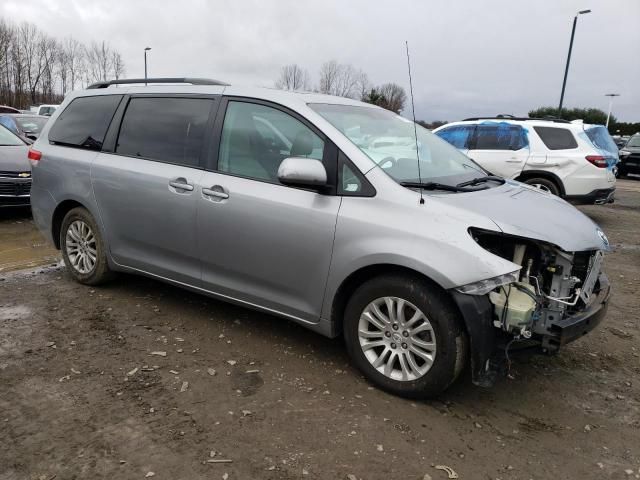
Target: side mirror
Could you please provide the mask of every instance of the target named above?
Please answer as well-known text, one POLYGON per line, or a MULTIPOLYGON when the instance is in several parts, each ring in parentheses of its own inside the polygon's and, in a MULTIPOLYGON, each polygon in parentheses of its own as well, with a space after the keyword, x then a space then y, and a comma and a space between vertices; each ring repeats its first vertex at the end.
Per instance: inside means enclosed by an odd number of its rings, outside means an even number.
POLYGON ((326 186, 327 182, 327 173, 323 164, 318 160, 300 157, 289 157, 282 161, 278 169, 278 178, 281 183, 285 185, 305 187, 317 189, 317 188, 326 186))

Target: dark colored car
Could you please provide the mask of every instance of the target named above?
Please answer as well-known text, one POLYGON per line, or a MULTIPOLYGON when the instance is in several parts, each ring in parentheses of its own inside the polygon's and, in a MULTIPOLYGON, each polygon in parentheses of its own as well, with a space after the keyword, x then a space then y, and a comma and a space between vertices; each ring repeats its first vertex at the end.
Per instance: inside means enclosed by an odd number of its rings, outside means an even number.
POLYGON ((629 140, 623 148, 619 152, 619 156, 620 160, 618 164, 618 176, 623 177, 629 174, 640 174, 640 134, 634 134, 629 140))
POLYGON ((30 202, 31 178, 31 168, 28 159, 28 144, 21 138, 16 135, 4 126, 0 126, 0 207, 15 206, 28 206, 30 202))
POLYGON ((0 113, 21 113, 20 110, 8 106, 0 105, 0 113))
POLYGON ((37 139, 42 129, 48 121, 49 117, 30 114, 0 114, 0 124, 7 128, 17 135, 31 143, 37 139))

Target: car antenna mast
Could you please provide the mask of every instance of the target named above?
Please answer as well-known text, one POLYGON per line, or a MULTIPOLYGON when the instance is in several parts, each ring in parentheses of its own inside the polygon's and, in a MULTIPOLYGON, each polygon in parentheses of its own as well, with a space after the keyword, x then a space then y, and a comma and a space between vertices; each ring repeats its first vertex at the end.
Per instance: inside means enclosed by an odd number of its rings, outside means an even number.
MULTIPOLYGON (((416 151, 417 165, 418 169, 418 179, 420 184, 422 184, 421 171, 419 153, 419 145, 417 135, 417 130, 415 114, 414 100, 412 84, 411 69, 409 52, 408 41, 405 41, 407 60, 409 81, 413 123, 414 134, 416 151)), ((420 198, 419 203, 424 204, 423 190, 420 186, 420 198)))

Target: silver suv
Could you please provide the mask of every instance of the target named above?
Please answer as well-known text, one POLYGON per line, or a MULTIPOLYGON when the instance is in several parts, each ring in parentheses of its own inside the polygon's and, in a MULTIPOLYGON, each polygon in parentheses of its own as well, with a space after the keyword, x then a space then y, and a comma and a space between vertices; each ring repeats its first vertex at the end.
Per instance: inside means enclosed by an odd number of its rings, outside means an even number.
POLYGON ((605 234, 588 218, 560 198, 520 183, 493 176, 436 135, 387 110, 348 99, 321 95, 235 87, 208 79, 153 79, 148 86, 130 86, 142 80, 123 80, 100 83, 67 96, 29 152, 33 173, 32 208, 37 225, 62 253, 70 274, 81 283, 95 285, 109 279, 115 271, 141 274, 292 320, 329 337, 343 335, 352 361, 373 383, 396 394, 411 397, 434 396, 449 386, 468 363, 475 384, 490 385, 508 349, 533 348, 550 352, 593 329, 605 315, 610 289, 606 276, 601 272, 602 252, 609 248, 605 234))

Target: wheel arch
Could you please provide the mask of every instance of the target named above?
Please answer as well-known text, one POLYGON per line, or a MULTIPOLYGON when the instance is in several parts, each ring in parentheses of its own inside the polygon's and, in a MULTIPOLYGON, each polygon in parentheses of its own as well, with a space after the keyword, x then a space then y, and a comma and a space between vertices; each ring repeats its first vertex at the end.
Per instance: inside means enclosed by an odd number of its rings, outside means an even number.
POLYGON ((525 170, 518 175, 515 179, 517 181, 524 182, 529 179, 534 178, 544 178, 554 182, 558 188, 560 192, 560 196, 563 197, 567 194, 566 193, 563 181, 561 180, 559 176, 552 172, 541 170, 525 170))
MULTIPOLYGON (((331 317, 332 330, 335 336, 341 335, 343 326, 343 317, 346 306, 350 298, 357 288, 365 282, 375 277, 386 275, 400 274, 414 277, 431 284, 442 291, 450 298, 449 292, 433 279, 419 271, 402 265, 387 263, 378 263, 361 267, 350 274, 340 283, 332 300, 331 317)), ((452 304, 456 305, 452 298, 451 297, 452 304)))
POLYGON ((60 250, 61 247, 60 242, 60 232, 64 218, 68 212, 74 208, 81 207, 86 209, 91 213, 89 209, 82 203, 74 199, 68 199, 59 203, 55 209, 52 217, 51 230, 52 238, 56 249, 60 250))

